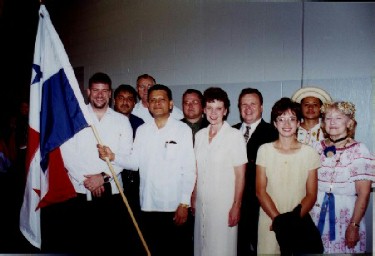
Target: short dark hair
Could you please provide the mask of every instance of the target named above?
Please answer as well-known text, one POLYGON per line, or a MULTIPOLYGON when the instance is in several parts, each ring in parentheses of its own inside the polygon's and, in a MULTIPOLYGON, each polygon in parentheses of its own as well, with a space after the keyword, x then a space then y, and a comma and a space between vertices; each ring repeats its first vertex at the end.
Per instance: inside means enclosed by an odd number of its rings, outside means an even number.
POLYGON ((156 85, 156 80, 151 75, 147 74, 143 74, 139 76, 138 77, 136 81, 138 86, 138 81, 141 79, 151 79, 156 85))
POLYGON ((89 82, 89 88, 91 88, 93 83, 100 83, 107 84, 109 85, 109 89, 112 90, 112 82, 110 78, 107 74, 100 72, 98 72, 96 73, 90 77, 89 82))
POLYGON ((202 92, 196 89, 188 89, 183 93, 183 97, 182 95, 183 99, 187 94, 197 94, 199 99, 202 106, 204 107, 205 103, 204 105, 204 98, 202 92))
POLYGON ((261 105, 263 105, 263 97, 261 93, 258 89, 252 88, 244 88, 241 92, 238 99, 238 108, 240 108, 240 104, 242 97, 248 94, 256 94, 259 98, 261 105))
POLYGON ((167 92, 168 99, 171 100, 172 100, 172 93, 169 87, 166 86, 161 84, 155 84, 155 85, 149 88, 148 91, 148 98, 149 100, 150 93, 153 91, 158 90, 162 90, 166 92, 167 92))
POLYGON ((205 107, 208 102, 213 102, 216 100, 221 101, 224 103, 224 107, 227 109, 227 113, 226 116, 224 116, 223 120, 226 120, 228 115, 229 115, 230 101, 227 94, 222 88, 216 87, 211 87, 207 89, 206 89, 203 94, 204 100, 204 105, 205 107))
POLYGON ((292 113, 294 113, 296 116, 298 121, 301 121, 302 115, 301 111, 300 104, 296 102, 293 102, 290 98, 284 97, 283 97, 274 104, 271 111, 271 123, 276 122, 276 118, 280 116, 288 110, 290 109, 292 113))
POLYGON ((137 93, 136 91, 131 85, 127 84, 122 84, 120 85, 115 89, 114 94, 114 98, 116 98, 119 93, 122 92, 129 92, 134 98, 136 103, 137 101, 137 93))

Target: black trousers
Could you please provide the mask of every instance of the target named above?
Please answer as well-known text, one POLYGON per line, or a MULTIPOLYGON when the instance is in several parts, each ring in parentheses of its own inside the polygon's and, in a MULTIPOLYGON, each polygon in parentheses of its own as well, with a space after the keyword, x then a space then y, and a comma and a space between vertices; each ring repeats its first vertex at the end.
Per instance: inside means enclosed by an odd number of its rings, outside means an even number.
POLYGON ((238 226, 237 254, 238 256, 242 256, 257 255, 258 230, 259 212, 260 206, 258 201, 255 196, 248 196, 243 199, 241 210, 241 217, 238 226))
POLYGON ((142 225, 145 239, 152 256, 193 256, 192 229, 188 222, 180 226, 175 225, 173 219, 175 212, 146 212, 142 211, 141 214, 142 225))
POLYGON ((139 237, 124 204, 120 194, 112 195, 101 198, 95 198, 91 201, 87 201, 86 195, 79 193, 77 197, 63 202, 51 205, 41 209, 42 253, 49 253, 89 254, 104 254, 120 252, 125 255, 146 255, 139 237))

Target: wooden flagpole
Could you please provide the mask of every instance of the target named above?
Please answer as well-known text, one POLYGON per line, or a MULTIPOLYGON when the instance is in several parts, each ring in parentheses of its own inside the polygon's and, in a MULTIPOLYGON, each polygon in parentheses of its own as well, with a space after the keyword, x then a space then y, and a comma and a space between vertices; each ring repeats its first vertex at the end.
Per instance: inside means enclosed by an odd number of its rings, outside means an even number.
MULTIPOLYGON (((105 159, 108 166, 111 172, 113 178, 120 193, 129 213, 135 227, 144 247, 146 251, 148 256, 152 256, 147 245, 146 241, 145 241, 141 231, 135 218, 132 210, 124 193, 123 192, 116 174, 113 168, 112 164, 108 158, 107 156, 105 159)), ((97 140, 100 145, 104 145, 103 144, 95 127, 96 126, 91 125, 91 127, 97 140)))

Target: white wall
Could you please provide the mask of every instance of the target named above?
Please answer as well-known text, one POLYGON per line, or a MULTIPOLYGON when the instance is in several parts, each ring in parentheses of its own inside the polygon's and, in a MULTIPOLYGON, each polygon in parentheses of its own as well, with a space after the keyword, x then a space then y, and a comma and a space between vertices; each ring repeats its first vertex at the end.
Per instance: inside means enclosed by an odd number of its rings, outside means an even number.
MULTIPOLYGON (((375 142, 371 143, 374 125, 367 121, 372 119, 371 96, 374 92, 372 80, 375 64, 375 3, 300 3, 296 2, 284 3, 249 3, 210 1, 199 2, 193 1, 156 1, 84 0, 73 1, 62 16, 63 24, 59 33, 63 40, 73 66, 83 66, 85 70, 85 85, 90 75, 97 71, 107 72, 111 77, 115 86, 121 83, 135 84, 136 77, 141 74, 148 73, 154 76, 158 82, 172 87, 177 107, 181 105, 182 88, 195 87, 203 90, 209 86, 220 86, 227 90, 231 97, 232 106, 236 106, 237 94, 242 87, 249 86, 257 87, 265 95, 265 119, 269 120, 269 111, 273 103, 282 96, 289 96, 301 86, 301 77, 303 71, 305 85, 313 84, 326 89, 336 99, 345 99, 353 101, 359 109, 357 115, 358 121, 357 140, 368 141, 369 146, 373 151, 375 142)), ((236 107, 232 110, 228 121, 232 123, 239 121, 236 107)))
MULTIPOLYGON (((374 129, 375 89, 374 77, 375 57, 375 3, 354 3, 290 2, 286 3, 268 2, 214 1, 159 1, 83 0, 67 2, 65 7, 59 10, 58 30, 74 67, 83 66, 85 70, 85 86, 92 73, 99 71, 107 72, 111 76, 115 87, 121 83, 128 83, 134 85, 138 75, 148 73, 154 76, 159 83, 171 86, 176 106, 181 107, 181 95, 188 87, 203 90, 210 86, 220 86, 228 92, 231 100, 231 113, 227 121, 232 124, 238 122, 237 97, 243 87, 256 87, 264 94, 264 119, 269 120, 270 110, 274 102, 282 96, 290 97, 292 93, 303 85, 316 85, 328 91, 334 99, 349 100, 356 104, 358 125, 356 139, 366 143, 373 153, 375 149, 374 129)), ((372 223, 372 201, 366 217, 368 222, 372 223)), ((369 232, 369 249, 371 249, 372 232, 369 232)))

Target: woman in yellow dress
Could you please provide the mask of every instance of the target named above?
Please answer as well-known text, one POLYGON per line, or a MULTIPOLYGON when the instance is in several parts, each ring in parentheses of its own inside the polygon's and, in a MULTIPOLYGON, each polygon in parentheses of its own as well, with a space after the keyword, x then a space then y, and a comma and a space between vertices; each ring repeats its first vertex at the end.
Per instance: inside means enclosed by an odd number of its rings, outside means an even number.
POLYGON ((319 156, 313 148, 297 141, 296 132, 300 124, 301 116, 300 107, 298 103, 293 102, 288 98, 282 98, 274 104, 271 113, 271 121, 277 129, 280 137, 274 142, 263 144, 258 151, 256 163, 256 193, 261 206, 260 213, 258 231, 258 254, 280 254, 280 247, 272 226, 274 220, 278 215, 289 212, 301 204, 300 218, 309 213, 316 200, 317 194, 317 170, 320 166, 320 161, 319 156))

